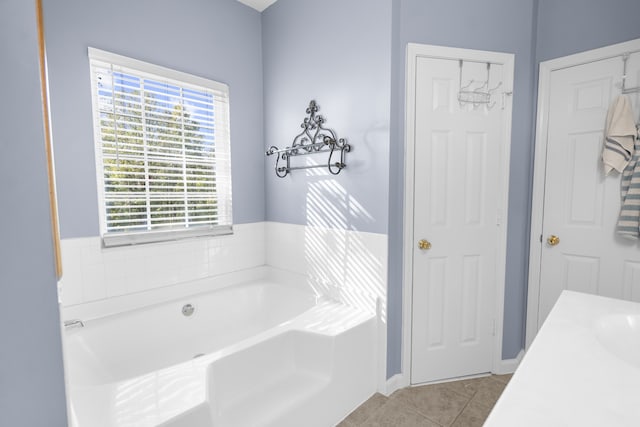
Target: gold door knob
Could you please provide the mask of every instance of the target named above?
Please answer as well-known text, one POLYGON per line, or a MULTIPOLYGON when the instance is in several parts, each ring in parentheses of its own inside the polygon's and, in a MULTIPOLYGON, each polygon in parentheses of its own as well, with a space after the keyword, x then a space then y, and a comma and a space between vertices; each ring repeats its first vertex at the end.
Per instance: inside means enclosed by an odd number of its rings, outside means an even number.
POLYGON ((552 235, 548 237, 547 241, 550 246, 555 246, 559 244, 560 243, 560 239, 558 236, 552 235))
POLYGON ((419 249, 423 250, 427 250, 431 248, 431 243, 428 241, 424 239, 421 239, 418 243, 418 245, 419 249))

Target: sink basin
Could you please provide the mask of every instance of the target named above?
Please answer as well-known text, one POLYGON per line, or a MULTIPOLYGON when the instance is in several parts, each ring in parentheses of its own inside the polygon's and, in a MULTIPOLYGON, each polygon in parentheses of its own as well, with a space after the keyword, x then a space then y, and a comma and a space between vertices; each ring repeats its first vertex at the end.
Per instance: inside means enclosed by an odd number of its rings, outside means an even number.
POLYGON ((595 331, 597 339, 604 348, 612 354, 638 368, 640 368, 640 314, 610 314, 598 318, 595 323, 595 331))

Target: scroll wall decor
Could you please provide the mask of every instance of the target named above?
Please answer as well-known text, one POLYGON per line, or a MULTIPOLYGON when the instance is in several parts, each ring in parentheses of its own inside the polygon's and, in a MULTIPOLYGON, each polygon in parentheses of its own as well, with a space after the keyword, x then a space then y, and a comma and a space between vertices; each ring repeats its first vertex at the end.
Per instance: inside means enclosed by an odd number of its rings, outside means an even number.
POLYGON ((334 131, 323 126, 325 119, 320 115, 316 115, 319 108, 313 99, 306 110, 307 115, 301 125, 303 130, 294 138, 291 146, 281 149, 273 145, 266 151, 266 156, 276 155, 275 174, 282 179, 294 170, 326 167, 331 174, 337 175, 346 167, 345 158, 345 153, 351 151, 351 147, 343 137, 338 139, 334 131), (327 163, 301 166, 291 166, 291 157, 325 153, 328 157, 327 163))

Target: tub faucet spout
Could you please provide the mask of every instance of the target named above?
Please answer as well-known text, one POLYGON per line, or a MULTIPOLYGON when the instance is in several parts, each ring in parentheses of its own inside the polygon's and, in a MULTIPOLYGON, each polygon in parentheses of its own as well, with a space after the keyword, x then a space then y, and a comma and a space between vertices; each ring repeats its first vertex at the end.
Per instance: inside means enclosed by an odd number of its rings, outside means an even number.
POLYGON ((84 323, 81 320, 77 319, 74 319, 70 320, 64 321, 64 327, 68 329, 80 327, 84 327, 84 323))

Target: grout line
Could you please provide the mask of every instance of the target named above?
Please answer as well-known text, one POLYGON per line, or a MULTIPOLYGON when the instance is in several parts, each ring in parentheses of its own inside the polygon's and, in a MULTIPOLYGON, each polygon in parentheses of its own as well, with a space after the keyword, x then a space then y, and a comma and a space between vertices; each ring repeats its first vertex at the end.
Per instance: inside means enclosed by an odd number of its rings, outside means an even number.
MULTIPOLYGON (((454 424, 462 414, 467 407, 468 407, 475 396, 477 394, 478 390, 477 390, 473 392, 464 406, 453 420, 450 425, 450 426, 454 424)), ((462 394, 455 391, 456 390, 451 390, 455 393, 462 395, 462 394)))
MULTIPOLYGON (((497 399, 490 405, 485 405, 479 402, 476 402, 475 405, 482 407, 489 410, 489 414, 490 413, 500 397, 499 395, 497 399)), ((473 395, 452 423, 452 425, 453 425, 464 411, 470 404, 473 399, 478 392, 479 390, 475 391, 473 395)), ((506 386, 508 384, 509 380, 508 379, 505 383, 495 377, 494 375, 491 376, 486 378, 489 378, 495 382, 502 385, 506 386)), ((486 417, 485 420, 486 422, 486 417)))
POLYGON ((436 424, 437 426, 444 427, 441 423, 434 420, 420 411, 419 408, 418 408, 413 405, 409 403, 406 403, 401 400, 396 398, 395 400, 397 404, 406 409, 422 417, 432 423, 436 424))
MULTIPOLYGON (((399 402, 410 409, 414 412, 425 418, 431 422, 443 427, 449 427, 433 419, 428 415, 424 414, 419 408, 411 404, 404 404, 404 402, 399 402)), ((453 424, 458 417, 470 402, 471 398, 463 395, 452 390, 449 390, 454 393, 467 399, 469 399, 458 415, 454 418, 453 422, 449 424, 449 426, 453 424)))
POLYGON ((364 425, 370 420, 379 412, 382 410, 389 401, 389 397, 384 396, 385 398, 384 402, 377 408, 373 411, 371 412, 369 416, 365 418, 362 422, 357 424, 352 422, 350 423, 356 427, 364 425))
POLYGON ((470 404, 473 397, 474 395, 475 397, 475 392, 473 395, 468 401, 465 405, 460 411, 450 424, 450 426, 454 424, 457 420, 461 416, 464 411, 469 405, 470 404))
POLYGON ((493 375, 489 378, 491 378, 500 383, 506 385, 509 383, 512 377, 512 376, 507 379, 501 379, 503 378, 508 375, 514 375, 512 374, 504 374, 504 375, 497 376, 499 375, 493 375), (498 378, 501 377, 503 377, 502 378, 498 378))

